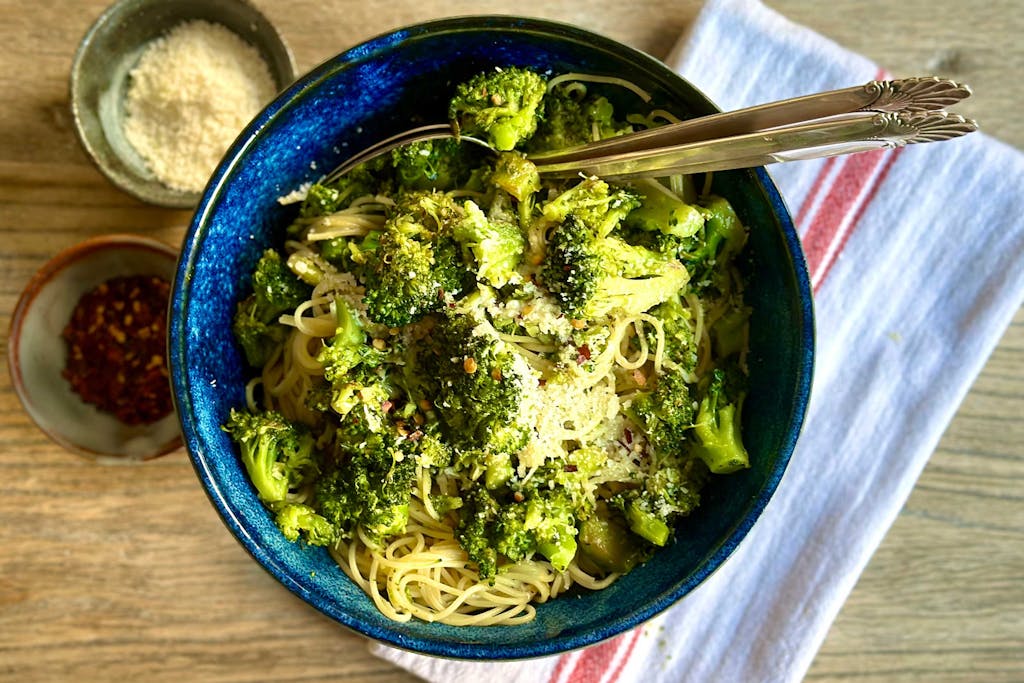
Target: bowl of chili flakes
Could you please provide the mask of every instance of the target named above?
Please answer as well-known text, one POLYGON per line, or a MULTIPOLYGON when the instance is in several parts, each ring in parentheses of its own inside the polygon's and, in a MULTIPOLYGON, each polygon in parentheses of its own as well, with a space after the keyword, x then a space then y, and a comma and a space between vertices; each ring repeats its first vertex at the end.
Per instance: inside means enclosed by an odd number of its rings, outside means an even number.
POLYGON ((59 253, 34 274, 21 295, 12 317, 7 358, 14 387, 27 413, 49 438, 72 452, 94 459, 145 460, 165 454, 181 446, 181 435, 171 396, 166 353, 166 325, 169 294, 178 252, 164 242, 133 235, 109 235, 89 239, 59 253))

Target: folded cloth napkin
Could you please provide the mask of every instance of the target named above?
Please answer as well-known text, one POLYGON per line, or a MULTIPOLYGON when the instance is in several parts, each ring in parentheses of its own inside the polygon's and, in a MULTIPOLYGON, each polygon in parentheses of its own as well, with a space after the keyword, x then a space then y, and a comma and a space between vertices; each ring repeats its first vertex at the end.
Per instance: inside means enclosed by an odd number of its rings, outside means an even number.
MULTIPOLYGON (((494 663, 444 661, 374 645, 373 652, 432 682, 577 683, 796 681, 804 676, 840 607, 903 504, 951 417, 1024 297, 1024 154, 977 133, 955 141, 768 167, 797 221, 814 286, 818 342, 812 398, 801 439, 773 500, 733 557, 692 594, 645 626, 581 651, 529 661, 494 663)), ((726 109, 864 83, 885 75, 876 65, 787 20, 755 0, 710 0, 667 62, 726 109)))

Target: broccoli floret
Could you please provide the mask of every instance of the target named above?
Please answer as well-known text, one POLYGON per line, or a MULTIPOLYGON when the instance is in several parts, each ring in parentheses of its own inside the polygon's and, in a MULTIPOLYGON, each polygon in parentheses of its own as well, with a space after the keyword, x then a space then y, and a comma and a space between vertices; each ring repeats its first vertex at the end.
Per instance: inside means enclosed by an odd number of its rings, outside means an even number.
POLYGON ((415 450, 418 463, 424 468, 443 469, 452 465, 454 457, 453 449, 447 444, 435 433, 436 422, 421 430, 423 435, 415 442, 415 450))
POLYGON ((302 281, 287 266, 277 251, 270 249, 265 251, 257 264, 252 277, 253 294, 268 306, 282 311, 293 309, 308 298, 312 292, 310 286, 302 281))
POLYGON ((324 368, 324 377, 330 385, 329 407, 343 417, 358 406, 363 406, 364 417, 373 429, 379 429, 381 422, 379 408, 392 397, 393 390, 384 368, 379 367, 384 362, 386 354, 367 343, 365 333, 357 315, 346 302, 339 299, 336 303, 338 322, 335 334, 317 355, 316 359, 324 368))
POLYGON ((542 100, 546 90, 546 80, 535 72, 520 68, 507 68, 479 74, 468 81, 457 86, 455 95, 450 104, 449 117, 456 134, 475 135, 483 136, 496 150, 509 151, 535 133, 540 116, 542 100))
POLYGON ((436 514, 437 519, 442 519, 451 512, 462 508, 463 504, 463 500, 460 496, 455 496, 439 494, 429 494, 430 503, 433 507, 436 514))
POLYGON ((575 514, 575 507, 569 495, 562 489, 539 489, 527 502, 524 526, 527 530, 532 531, 537 540, 537 550, 548 559, 557 571, 565 571, 576 553, 577 547, 576 537, 577 533, 575 514))
POLYGON ((694 417, 693 398, 681 372, 669 371, 657 377, 657 383, 653 391, 640 393, 625 410, 632 422, 641 429, 651 449, 652 470, 641 489, 633 489, 618 494, 615 499, 632 531, 653 544, 663 546, 669 537, 671 526, 676 518, 688 514, 699 503, 700 473, 702 467, 695 469, 689 456, 694 417))
POLYGON ((274 349, 282 343, 287 335, 287 329, 276 321, 279 316, 295 308, 310 296, 312 288, 297 277, 287 266, 279 253, 272 249, 267 249, 257 262, 252 277, 253 293, 239 303, 233 320, 232 331, 242 349, 248 363, 255 367, 261 367, 266 363, 274 349))
POLYGON ((471 560, 477 564, 481 578, 487 579, 495 576, 502 556, 512 562, 518 562, 528 558, 539 549, 536 532, 528 526, 529 506, 526 502, 500 501, 493 493, 481 488, 475 488, 465 496, 460 512, 460 521, 456 534, 456 538, 471 560))
POLYGON ((502 189, 517 200, 521 202, 526 200, 541 189, 541 182, 539 173, 535 165, 521 153, 512 151, 500 154, 491 177, 491 183, 502 189))
POLYGON ((727 264, 740 252, 745 243, 747 235, 746 230, 728 201, 720 197, 709 197, 702 210, 706 217, 703 229, 694 236, 696 242, 688 246, 680 243, 680 258, 692 273, 694 282, 701 283, 710 280, 720 280, 728 274, 727 264))
POLYGON ((456 532, 457 541, 466 552, 470 560, 477 564, 480 576, 485 579, 494 577, 497 571, 498 555, 493 536, 493 528, 500 508, 498 504, 486 489, 476 487, 465 496, 460 511, 460 522, 456 532))
POLYGON ((239 302, 233 321, 232 328, 233 335, 241 347, 247 363, 254 367, 261 367, 266 364, 275 349, 285 341, 288 331, 286 327, 277 323, 277 317, 281 314, 267 315, 267 309, 263 308, 254 296, 239 302))
POLYGON ((544 116, 535 135, 529 141, 530 150, 536 152, 567 149, 594 141, 633 132, 631 124, 615 121, 613 105, 604 97, 591 95, 580 98, 575 84, 560 84, 552 89, 544 98, 544 116))
POLYGON ((610 234, 626 216, 640 205, 640 196, 633 191, 625 188, 611 188, 605 181, 595 178, 588 178, 568 189, 543 205, 541 212, 545 220, 551 224, 562 223, 570 213, 581 220, 596 237, 604 237, 610 234))
POLYGON ((282 503, 290 490, 299 487, 316 468, 313 458, 314 439, 304 426, 289 421, 278 412, 270 411, 253 413, 233 409, 224 428, 239 447, 242 461, 260 499, 269 504, 282 503))
POLYGON ((380 427, 382 419, 379 413, 381 406, 390 400, 393 390, 386 371, 381 365, 385 362, 387 354, 367 343, 367 338, 357 313, 343 300, 339 299, 335 301, 337 318, 336 334, 323 346, 315 358, 323 368, 326 388, 315 386, 308 395, 321 411, 330 408, 343 417, 358 406, 362 406, 364 419, 376 430, 380 427))
POLYGON ((680 296, 671 296, 664 302, 650 311, 652 315, 661 321, 665 336, 664 357, 670 365, 674 366, 673 371, 691 373, 695 371, 697 363, 697 343, 694 336, 695 332, 692 322, 692 315, 680 296))
POLYGON ((367 343, 366 335, 357 313, 343 300, 339 299, 335 301, 337 320, 336 333, 317 355, 316 359, 323 366, 325 379, 332 384, 342 381, 351 370, 361 364, 365 364, 370 367, 375 367, 382 362, 384 354, 367 343))
POLYGON ((645 194, 640 206, 629 214, 625 222, 628 228, 649 232, 661 233, 675 237, 681 240, 692 237, 699 232, 705 223, 705 212, 695 206, 682 201, 655 180, 640 182, 638 189, 643 190, 645 194))
POLYGON ((458 295, 463 290, 466 274, 459 247, 452 236, 452 226, 461 216, 461 211, 450 197, 442 193, 418 193, 406 196, 386 222, 366 276, 366 301, 368 317, 374 322, 397 327, 419 320, 428 313, 439 311, 445 306, 445 295, 458 295))
POLYGON ((363 410, 357 411, 374 431, 380 429, 383 422, 381 407, 390 401, 393 389, 383 368, 360 364, 347 373, 336 377, 331 384, 332 389, 330 405, 334 412, 343 417, 348 415, 359 406, 363 410))
POLYGON ((513 503, 502 507, 498 510, 493 532, 495 549, 501 554, 513 562, 519 562, 531 556, 537 550, 537 543, 534 533, 527 527, 526 522, 528 511, 526 505, 513 503))
POLYGON ((740 353, 748 347, 748 334, 751 309, 740 302, 727 308, 726 310, 711 327, 710 332, 717 357, 723 359, 740 353))
POLYGON ((275 519, 277 525, 287 539, 294 542, 298 540, 300 536, 312 545, 327 546, 335 541, 335 529, 328 520, 320 515, 312 508, 303 504, 287 504, 278 509, 275 519))
POLYGON ((631 314, 644 312, 673 296, 688 282, 689 275, 684 267, 676 260, 638 246, 631 245, 615 237, 598 237, 576 214, 570 214, 549 236, 546 258, 541 271, 544 284, 555 297, 566 314, 577 319, 593 319, 619 309, 631 314))
POLYGON ((586 558, 600 570, 605 572, 626 573, 644 559, 644 550, 641 543, 630 531, 621 515, 611 509, 603 500, 597 507, 594 513, 580 523, 578 538, 581 559, 586 558))
POLYGON ((524 424, 520 406, 527 379, 516 362, 515 352, 496 337, 477 328, 484 324, 469 314, 451 313, 440 320, 433 331, 431 345, 421 350, 422 357, 419 361, 432 385, 429 389, 448 440, 457 448, 513 454, 525 447, 531 434, 530 427, 524 424))
POLYGON ((321 240, 314 243, 319 249, 321 257, 340 271, 351 273, 361 282, 367 281, 376 258, 381 239, 382 231, 374 229, 369 231, 362 237, 336 237, 326 240, 321 240))
MULTIPOLYGON (((385 157, 379 157, 354 168, 340 178, 328 184, 316 183, 310 187, 300 209, 300 219, 309 219, 331 214, 346 208, 354 199, 367 194, 375 194, 385 191, 390 185, 390 170, 385 157)), ((302 224, 300 220, 293 228, 302 224)))
POLYGON ((689 431, 694 425, 694 413, 693 400, 688 387, 681 373, 669 371, 657 378, 657 383, 653 391, 639 393, 625 410, 630 419, 642 430, 648 441, 657 454, 670 457, 678 457, 685 449, 689 431))
POLYGON ((477 280, 499 288, 518 279, 517 268, 522 258, 525 247, 525 241, 518 227, 514 224, 498 220, 489 220, 478 206, 470 200, 464 203, 465 215, 454 227, 453 236, 475 264, 477 280))
POLYGON ((694 426, 694 430, 698 445, 696 453, 713 473, 727 474, 749 467, 749 457, 741 439, 741 408, 744 395, 740 387, 742 380, 737 370, 729 372, 720 368, 713 371, 711 381, 699 406, 694 426))
POLYGON ((693 459, 684 461, 678 457, 664 459, 650 476, 646 478, 641 488, 628 489, 613 496, 609 502, 621 512, 631 531, 656 546, 665 546, 675 522, 679 517, 687 515, 700 503, 699 492, 707 469, 695 467, 693 459))
POLYGON ((473 155, 474 145, 464 144, 451 138, 415 142, 398 148, 392 151, 391 160, 395 170, 395 179, 399 189, 412 191, 449 190, 462 186, 468 177, 471 169, 475 164, 473 155))
POLYGON ((335 466, 320 477, 316 482, 315 501, 320 514, 330 522, 340 537, 352 537, 357 526, 362 527, 367 537, 376 543, 382 543, 387 537, 403 532, 408 521, 409 503, 417 467, 416 456, 403 450, 407 442, 400 440, 392 428, 387 427, 375 432, 362 420, 350 414, 342 423, 337 433, 336 451, 338 460, 335 466))
POLYGON ((544 488, 532 488, 528 500, 502 502, 486 489, 477 488, 470 493, 461 513, 461 520, 457 534, 458 541, 478 567, 482 578, 494 577, 501 555, 513 562, 518 562, 538 552, 545 556, 557 571, 565 571, 577 551, 575 509, 569 496, 563 491, 544 488))

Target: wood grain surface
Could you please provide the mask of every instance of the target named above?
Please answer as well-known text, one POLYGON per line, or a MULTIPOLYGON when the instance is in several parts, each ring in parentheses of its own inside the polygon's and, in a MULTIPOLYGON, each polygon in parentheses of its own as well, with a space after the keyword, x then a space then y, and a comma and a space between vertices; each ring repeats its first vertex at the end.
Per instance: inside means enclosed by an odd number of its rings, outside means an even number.
MULTIPOLYGON (((99 466, 70 455, 48 441, 22 411, 3 363, 0 380, 0 681, 264 681, 268 680, 409 682, 413 677, 367 655, 364 642, 311 609, 270 578, 225 531, 181 450, 144 466, 99 466)), ((822 647, 807 679, 819 683, 846 681, 1023 681, 1024 669, 1024 318, 1019 312, 957 413, 898 519, 863 574, 822 647)), ((143 205, 115 189, 89 163, 73 135, 67 103, 67 78, 73 52, 86 29, 107 4, 102 0, 51 2, 0 0, 0 349, 6 357, 9 316, 30 275, 57 251, 99 233, 132 232, 179 244, 190 215, 143 205)), ((937 73, 967 81, 977 92, 965 109, 989 134, 1023 148, 1024 5, 1018 0, 829 0, 768 0, 774 8, 903 75, 937 73)), ((637 2, 530 0, 481 4, 459 0, 376 3, 351 0, 262 0, 257 2, 286 37, 302 71, 365 38, 409 22, 492 10, 557 19, 601 32, 660 57, 666 54, 699 10, 699 0, 637 2)))

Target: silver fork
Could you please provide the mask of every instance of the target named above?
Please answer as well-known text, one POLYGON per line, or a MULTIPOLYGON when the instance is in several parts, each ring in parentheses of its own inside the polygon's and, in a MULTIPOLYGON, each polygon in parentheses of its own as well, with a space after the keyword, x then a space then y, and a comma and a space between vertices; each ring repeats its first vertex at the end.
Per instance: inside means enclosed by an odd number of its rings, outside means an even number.
MULTIPOLYGON (((578 147, 528 155, 541 174, 556 177, 570 177, 582 173, 612 179, 665 176, 759 166, 773 163, 811 159, 955 138, 977 130, 975 121, 943 109, 972 95, 968 86, 946 79, 925 77, 871 82, 864 85, 805 96, 702 117, 590 143, 578 147)), ((331 182, 363 162, 410 142, 456 137, 448 124, 437 124, 409 130, 367 148, 332 171, 323 181, 331 182)), ((486 142, 468 135, 458 139, 489 148, 486 142)))

